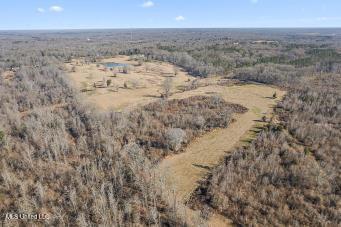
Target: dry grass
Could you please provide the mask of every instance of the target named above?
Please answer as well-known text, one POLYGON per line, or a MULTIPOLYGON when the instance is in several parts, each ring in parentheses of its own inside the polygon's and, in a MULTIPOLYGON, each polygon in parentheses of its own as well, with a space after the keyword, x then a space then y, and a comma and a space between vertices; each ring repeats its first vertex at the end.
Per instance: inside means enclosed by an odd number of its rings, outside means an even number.
MULTIPOLYGON (((206 87, 179 95, 181 97, 193 95, 212 93, 214 91, 227 101, 242 104, 250 110, 247 113, 233 117, 237 120, 225 129, 217 129, 202 136, 193 141, 186 149, 185 152, 178 155, 171 156, 162 161, 156 170, 165 177, 165 181, 168 186, 176 191, 178 198, 184 202, 187 200, 198 185, 198 182, 206 176, 212 167, 218 165, 227 152, 231 150, 240 143, 242 138, 249 136, 248 132, 264 115, 268 115, 272 112, 272 108, 278 100, 283 97, 284 92, 271 87, 256 85, 248 85, 244 86, 222 87, 206 87), (277 100, 268 98, 275 92, 279 95, 277 100)), ((214 215, 210 221, 212 226, 217 226, 217 223, 225 225, 228 221, 218 215, 214 215)))
POLYGON ((101 63, 109 62, 113 62, 130 65, 132 68, 129 73, 118 72, 119 70, 109 71, 111 70, 103 71, 103 66, 98 67, 99 63, 92 63, 88 64, 82 63, 82 59, 76 59, 71 62, 66 64, 66 68, 75 87, 80 90, 87 90, 83 94, 84 100, 95 105, 100 109, 104 110, 113 109, 117 111, 130 110, 137 107, 142 106, 160 99, 163 92, 163 86, 165 79, 171 76, 172 82, 169 99, 195 96, 197 93, 192 91, 200 88, 197 95, 215 95, 217 87, 221 93, 225 93, 220 87, 230 85, 235 81, 225 79, 217 76, 199 79, 192 76, 178 67, 169 63, 156 61, 149 62, 145 62, 141 65, 136 61, 131 59, 127 56, 119 56, 112 58, 102 59, 101 63), (106 88, 94 88, 93 83, 104 79, 112 81, 110 86, 106 88), (172 75, 176 70, 176 75, 172 75))
POLYGON ((14 76, 14 72, 12 71, 3 71, 5 72, 1 73, 0 74, 6 82, 6 80, 11 80, 14 76))
POLYGON ((298 89, 290 89, 284 99, 277 106, 275 116, 248 147, 238 148, 225 157, 224 162, 212 170, 212 174, 198 188, 191 199, 191 205, 206 210, 210 209, 232 219, 236 225, 265 226, 338 226, 340 222, 340 198, 339 194, 340 178, 339 164, 340 156, 340 112, 337 107, 340 103, 340 91, 341 81, 338 75, 323 74, 298 89))
POLYGON ((241 104, 249 109, 247 113, 233 117, 237 120, 227 128, 223 129, 217 129, 204 135, 193 142, 189 145, 184 153, 166 158, 159 166, 159 170, 165 173, 166 179, 169 180, 169 185, 174 186, 181 198, 186 199, 189 194, 195 189, 199 180, 208 172, 207 169, 198 167, 211 167, 217 165, 220 160, 225 154, 225 152, 230 150, 239 142, 241 137, 245 135, 261 118, 264 114, 269 115, 276 100, 267 98, 276 91, 281 98, 284 94, 284 92, 274 88, 257 85, 247 85, 243 86, 237 86, 225 88, 223 87, 206 87, 179 95, 183 98, 187 96, 203 94, 209 90, 215 90, 219 94, 227 101, 241 104), (260 113, 251 110, 257 107, 260 111, 260 113))
MULTIPOLYGON (((112 92, 112 87, 106 88, 99 88, 94 91, 89 93, 85 93, 85 99, 90 102, 95 104, 99 107, 106 110, 112 108, 116 110, 122 110, 128 107, 134 107, 152 102, 160 98, 162 90, 162 85, 165 79, 174 73, 174 66, 168 63, 156 62, 146 62, 139 66, 137 61, 129 60, 129 56, 118 56, 118 57, 106 59, 101 62, 113 62, 132 65, 132 70, 128 73, 116 72, 116 77, 114 77, 115 72, 109 70, 107 71, 102 71, 103 66, 97 67, 98 63, 86 64, 79 64, 80 60, 75 60, 66 65, 70 76, 75 85, 78 89, 91 88, 94 82, 103 80, 103 78, 112 80, 112 85, 119 88, 117 92, 112 92), (128 84, 126 89, 123 84, 128 84), (74 72, 72 72, 72 67, 74 67, 74 72)), ((196 79, 177 67, 177 75, 173 77, 173 81, 171 93, 180 92, 182 87, 192 83, 190 82, 196 79)))

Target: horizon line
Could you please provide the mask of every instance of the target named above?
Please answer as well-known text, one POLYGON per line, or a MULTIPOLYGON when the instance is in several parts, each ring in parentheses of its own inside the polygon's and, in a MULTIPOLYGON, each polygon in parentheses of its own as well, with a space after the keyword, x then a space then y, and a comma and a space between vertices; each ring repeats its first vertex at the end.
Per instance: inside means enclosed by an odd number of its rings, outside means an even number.
POLYGON ((154 27, 134 27, 128 28, 130 27, 118 28, 43 28, 23 29, 0 29, 0 32, 9 31, 60 31, 71 30, 69 31, 76 30, 146 30, 167 29, 341 29, 341 26, 337 27, 305 27, 301 26, 303 27, 154 27))

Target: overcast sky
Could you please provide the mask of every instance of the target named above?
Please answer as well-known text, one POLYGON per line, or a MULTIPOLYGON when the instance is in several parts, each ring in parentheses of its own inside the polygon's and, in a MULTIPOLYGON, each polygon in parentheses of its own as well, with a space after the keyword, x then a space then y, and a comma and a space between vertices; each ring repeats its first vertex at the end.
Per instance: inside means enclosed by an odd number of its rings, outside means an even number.
POLYGON ((213 27, 226 27, 230 28, 241 27, 341 27, 341 0, 145 0, 31 0, 0 0, 0 30, 17 29, 71 29, 94 28, 149 28, 200 27, 204 28, 213 27))

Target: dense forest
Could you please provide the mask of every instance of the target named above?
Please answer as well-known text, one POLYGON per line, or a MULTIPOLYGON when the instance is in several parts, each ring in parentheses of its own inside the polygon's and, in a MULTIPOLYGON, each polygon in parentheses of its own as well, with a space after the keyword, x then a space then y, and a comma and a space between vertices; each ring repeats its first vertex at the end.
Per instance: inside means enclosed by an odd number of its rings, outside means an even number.
POLYGON ((208 180, 196 191, 196 196, 193 200, 193 204, 206 204, 217 210, 241 225, 258 224, 276 226, 280 225, 335 226, 340 223, 340 187, 341 183, 340 172, 341 146, 340 142, 341 134, 340 127, 341 117, 340 113, 341 89, 341 83, 339 75, 329 75, 316 76, 307 84, 298 89, 291 90, 282 102, 276 107, 276 120, 272 119, 267 127, 260 133, 252 144, 248 147, 237 149, 231 155, 226 157, 224 164, 216 168, 208 180))
MULTIPOLYGON (((100 112, 82 101, 68 79, 63 63, 81 57, 90 62, 96 62, 108 56, 142 54, 146 61, 158 60, 172 63, 181 67, 192 75, 201 78, 218 75, 242 83, 263 83, 280 87, 288 92, 285 98, 276 106, 274 115, 250 145, 233 150, 201 185, 191 199, 190 205, 203 210, 216 211, 232 220, 239 225, 279 225, 336 226, 340 224, 341 182, 340 164, 341 152, 341 30, 323 29, 312 32, 304 29, 244 29, 147 29, 143 30, 104 30, 37 32, 0 32, 0 212, 47 213, 53 217, 43 224, 51 225, 106 226, 128 226, 133 224, 171 226, 186 226, 188 221, 182 207, 153 172, 154 165, 169 154, 182 152, 184 147, 195 137, 213 129, 227 127, 233 120, 233 114, 247 111, 244 107, 226 102, 219 97, 205 97, 201 96, 180 100, 163 99, 140 108, 130 113, 110 111, 100 112)), ((204 217, 197 217, 197 226, 206 224, 204 217)))

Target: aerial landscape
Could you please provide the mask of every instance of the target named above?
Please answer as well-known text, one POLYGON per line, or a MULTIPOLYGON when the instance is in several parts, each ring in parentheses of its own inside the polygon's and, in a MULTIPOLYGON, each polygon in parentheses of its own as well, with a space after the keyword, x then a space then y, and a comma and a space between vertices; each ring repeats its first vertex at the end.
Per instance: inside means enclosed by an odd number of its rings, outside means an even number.
MULTIPOLYGON (((134 1, 115 4, 117 14, 111 14, 111 7, 99 8, 113 3, 106 0, 76 6, 76 2, 28 1, 18 9, 24 22, 20 22, 8 14, 0 15, 0 79, 0 206, 1 226, 281 226, 341 226, 341 18, 333 15, 341 9, 341 3, 333 0, 328 2, 303 0, 295 5, 292 0, 280 0, 279 6, 266 0, 244 0, 236 3, 213 0, 214 6, 203 0, 186 4, 179 1, 134 1), (291 14, 290 20, 276 13, 276 6, 291 14), (271 24, 260 15, 268 11, 271 24), (219 23, 211 19, 202 19, 203 15, 219 18, 219 23), (121 14, 117 8, 132 10, 121 14), (193 7, 199 12, 184 12, 193 7), (92 11, 91 19, 83 13, 92 11), (31 2, 32 12, 24 13, 29 7, 31 2), (243 12, 246 18, 240 19, 238 14, 243 12), (319 12, 328 12, 330 16, 326 17, 319 12), (231 8, 230 16, 223 13, 231 8)), ((0 2, 0 8, 9 8, 9 13, 20 0, 0 2)))

